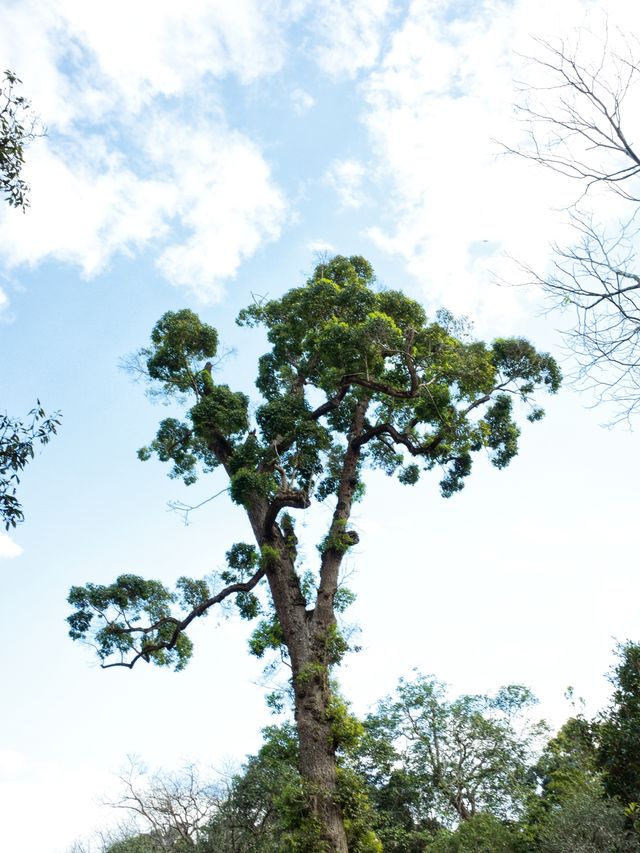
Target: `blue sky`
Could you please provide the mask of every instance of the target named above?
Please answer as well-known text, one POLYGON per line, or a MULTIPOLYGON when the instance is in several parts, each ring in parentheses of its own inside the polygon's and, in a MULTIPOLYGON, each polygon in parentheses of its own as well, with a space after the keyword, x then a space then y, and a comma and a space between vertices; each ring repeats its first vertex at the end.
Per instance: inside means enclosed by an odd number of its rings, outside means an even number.
MULTIPOLYGON (((56 853, 110 817, 95 802, 130 752, 169 768, 189 758, 217 768, 256 749, 267 717, 260 663, 247 657, 247 626, 212 615, 195 629, 196 656, 185 672, 99 670, 88 653, 66 637, 67 593, 72 584, 109 581, 125 570, 171 582, 181 574, 202 575, 220 568, 230 543, 250 536, 240 510, 222 497, 202 508, 188 528, 166 508, 169 500, 201 501, 225 485, 217 474, 186 491, 156 461, 141 465, 134 455, 166 414, 118 369, 119 358, 143 345, 163 311, 189 306, 218 328, 224 343, 235 350, 220 370, 225 382, 252 393, 255 361, 265 341, 232 321, 254 293, 275 296, 305 280, 319 251, 366 255, 384 284, 404 289, 433 311, 441 305, 474 318, 478 335, 523 334, 562 357, 559 327, 571 317, 544 316, 534 291, 494 284, 523 278, 513 258, 544 272, 550 261, 550 243, 572 239, 563 210, 576 189, 516 158, 500 157, 496 138, 516 145, 522 134, 513 110, 518 81, 536 73, 525 60, 534 36, 570 38, 576 23, 592 27, 594 51, 603 27, 603 5, 589 2, 476 2, 359 0, 191 2, 182 9, 160 0, 95 4, 72 0, 4 0, 0 5, 0 45, 4 66, 16 71, 49 133, 28 151, 26 175, 32 186, 29 211, 0 210, 0 405, 14 416, 26 413, 38 396, 47 410, 62 409, 64 427, 24 474, 22 493, 27 520, 11 537, 0 535, 0 639, 1 657, 0 800, 7 809, 2 835, 12 853, 56 853)), ((562 694, 570 683, 597 708, 605 701, 614 639, 638 638, 636 549, 638 456, 634 433, 600 427, 612 413, 587 408, 590 399, 567 389, 547 404, 547 419, 524 429, 520 456, 502 473, 480 458, 464 492, 444 502, 433 476, 412 489, 375 475, 355 520, 362 539, 350 567, 358 599, 348 618, 360 625, 363 651, 345 661, 341 676, 346 694, 361 714, 415 667, 450 682, 455 691, 490 691, 507 682, 525 682, 541 699, 540 713, 559 723, 569 711, 562 694)), ((613 1, 607 5, 611 36, 637 28, 632 11, 613 1)), ((304 519, 309 559, 327 508, 304 519)), ((598 216, 612 222, 621 210, 596 198, 598 216)))

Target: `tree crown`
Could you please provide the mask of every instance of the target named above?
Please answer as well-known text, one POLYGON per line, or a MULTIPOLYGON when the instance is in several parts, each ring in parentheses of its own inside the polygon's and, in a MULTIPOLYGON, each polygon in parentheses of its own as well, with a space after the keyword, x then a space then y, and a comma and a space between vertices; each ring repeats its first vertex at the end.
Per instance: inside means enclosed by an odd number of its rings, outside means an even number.
MULTIPOLYGON (((340 559, 358 538, 348 527, 352 503, 362 494, 364 467, 379 468, 406 484, 415 484, 423 471, 442 467, 441 492, 446 498, 462 488, 471 470, 473 453, 486 449, 492 464, 502 469, 517 454, 519 433, 513 400, 529 406, 529 420, 538 420, 544 412, 531 401, 536 388, 555 393, 562 379, 556 361, 521 338, 499 338, 490 345, 472 339, 462 323, 443 311, 431 322, 420 304, 398 291, 376 288, 372 267, 363 257, 337 257, 319 264, 307 282, 276 299, 257 301, 239 313, 240 326, 264 326, 271 348, 260 358, 256 383, 261 398, 252 418, 248 396, 214 380, 211 360, 217 356, 218 332, 188 310, 166 313, 153 329, 150 345, 137 355, 151 383, 167 395, 192 395, 186 419, 164 418, 152 443, 138 452, 143 460, 154 454, 172 465, 171 475, 192 484, 199 473, 222 465, 228 475, 230 497, 247 510, 259 548, 231 549, 223 579, 229 585, 215 594, 203 582, 187 581, 193 597, 188 601, 181 595, 185 616, 170 616, 167 609, 178 597, 154 587, 143 594, 127 574, 110 587, 75 587, 70 600, 78 610, 70 619, 74 639, 85 639, 96 615, 103 621, 96 638, 100 658, 137 650, 134 657, 182 666, 191 650, 182 633, 191 620, 232 593, 248 619, 260 613, 252 591, 279 558, 297 559, 293 516, 282 511, 308 508, 312 500, 334 499, 337 505, 327 534, 319 545, 321 581, 315 595, 334 604, 340 559), (145 612, 152 624, 143 629, 134 622, 145 612)), ((258 645, 263 649, 279 642, 277 622, 267 620, 258 645)), ((295 575, 299 600, 314 610, 313 588, 308 596, 300 575, 295 575)))

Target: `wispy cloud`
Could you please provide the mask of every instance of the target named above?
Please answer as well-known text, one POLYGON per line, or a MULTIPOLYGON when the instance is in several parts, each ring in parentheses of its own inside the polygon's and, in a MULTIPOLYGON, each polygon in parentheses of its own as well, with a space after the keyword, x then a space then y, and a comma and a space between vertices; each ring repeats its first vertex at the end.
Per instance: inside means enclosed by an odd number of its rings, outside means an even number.
POLYGON ((307 249, 315 256, 320 256, 326 254, 331 254, 335 252, 335 247, 330 243, 321 239, 317 239, 307 243, 307 249))
POLYGON ((204 127, 186 137, 169 122, 161 120, 149 142, 151 154, 174 175, 171 184, 181 188, 175 200, 175 213, 189 233, 188 238, 172 242, 158 257, 158 267, 171 283, 190 289, 201 301, 216 301, 221 295, 224 281, 235 275, 242 260, 252 254, 264 243, 278 237, 285 217, 286 205, 283 194, 274 183, 269 167, 257 146, 240 133, 231 131, 222 125, 204 127))
POLYGON ((291 92, 291 101, 293 106, 294 112, 299 115, 303 115, 307 112, 314 106, 316 102, 312 95, 303 89, 298 87, 291 92))
POLYGON ((516 270, 507 256, 513 256, 543 269, 550 255, 549 242, 569 235, 560 209, 576 192, 540 169, 516 158, 504 157, 495 139, 516 141, 521 133, 514 119, 513 102, 517 95, 514 81, 529 72, 522 56, 536 48, 531 35, 568 34, 585 19, 586 8, 595 4, 572 0, 562 4, 524 0, 465 4, 463 13, 455 4, 434 0, 414 0, 376 68, 370 72, 363 85, 367 106, 364 116, 375 153, 376 172, 388 184, 388 214, 367 233, 380 247, 401 257, 415 277, 423 284, 425 297, 459 310, 488 315, 511 311, 519 299, 489 285, 495 275, 514 278, 516 270))
POLYGON ((314 34, 312 53, 317 63, 324 72, 333 77, 353 77, 360 71, 374 65, 380 53, 386 24, 392 10, 392 3, 388 0, 320 0, 313 5, 314 10, 312 26, 314 34))
POLYGON ((7 559, 14 558, 22 554, 22 548, 9 537, 6 533, 0 531, 0 559, 7 559))
POLYGON ((365 199, 363 184, 366 172, 364 165, 358 161, 351 159, 333 161, 325 176, 326 181, 336 192, 342 205, 349 208, 358 208, 364 203, 365 199))
POLYGON ((169 247, 159 251, 157 267, 174 284, 185 287, 203 301, 217 300, 242 260, 279 234, 286 206, 284 195, 274 182, 268 164, 256 142, 230 129, 206 79, 234 76, 243 84, 280 70, 286 53, 276 4, 245 0, 230 4, 195 0, 187 16, 166 0, 141 0, 133 5, 117 0, 104 9, 73 0, 54 0, 42 11, 34 0, 6 3, 0 11, 0 46, 6 61, 24 80, 29 95, 51 134, 32 143, 25 175, 33 187, 28 215, 1 206, 0 254, 7 266, 34 265, 49 259, 77 265, 87 277, 100 273, 117 253, 129 254, 173 235, 169 247), (173 115, 172 97, 188 97, 192 109, 173 115))

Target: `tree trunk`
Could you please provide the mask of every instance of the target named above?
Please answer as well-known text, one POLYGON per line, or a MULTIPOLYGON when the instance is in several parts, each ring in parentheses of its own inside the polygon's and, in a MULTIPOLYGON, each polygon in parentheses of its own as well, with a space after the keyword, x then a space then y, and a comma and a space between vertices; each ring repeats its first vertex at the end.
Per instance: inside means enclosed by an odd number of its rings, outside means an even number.
POLYGON ((337 795, 337 772, 335 750, 328 711, 329 711, 330 690, 328 680, 328 668, 325 662, 311 656, 302 666, 294 667, 295 718, 299 737, 300 761, 299 769, 306 788, 308 808, 319 829, 323 853, 349 853, 341 809, 337 795))
MULTIPOLYGON (((330 691, 329 670, 331 664, 330 633, 336 626, 333 603, 344 548, 331 546, 323 554, 317 600, 313 611, 308 610, 295 565, 297 555, 295 545, 288 541, 276 521, 277 512, 271 518, 272 508, 257 498, 246 508, 260 549, 267 545, 278 555, 267 567, 266 574, 275 610, 279 620, 291 663, 295 705, 295 717, 299 740, 300 772, 305 787, 306 803, 309 813, 318 830, 319 838, 309 853, 349 853, 341 808, 338 800, 336 755, 329 712, 330 691)), ((345 534, 345 525, 349 518, 355 485, 359 447, 351 444, 345 458, 337 502, 329 535, 345 534)), ((365 399, 358 405, 351 435, 359 435, 367 403, 365 399)), ((358 539, 351 534, 351 542, 358 539)))

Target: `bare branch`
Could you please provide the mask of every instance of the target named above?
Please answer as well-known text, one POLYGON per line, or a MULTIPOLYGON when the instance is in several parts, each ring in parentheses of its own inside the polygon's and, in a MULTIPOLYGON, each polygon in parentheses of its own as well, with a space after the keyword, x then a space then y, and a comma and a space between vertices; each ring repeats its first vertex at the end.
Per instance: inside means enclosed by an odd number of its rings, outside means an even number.
POLYGON ((190 505, 178 500, 173 500, 168 502, 168 506, 171 511, 183 514, 183 522, 185 526, 189 526, 189 514, 192 512, 197 510, 222 495, 229 492, 229 487, 226 487, 203 501, 195 505, 190 505))
POLYGON ((528 141, 519 147, 502 146, 504 150, 533 161, 583 184, 583 193, 571 208, 570 216, 577 233, 577 243, 569 248, 555 246, 555 268, 549 276, 523 266, 531 282, 542 290, 552 309, 573 310, 573 324, 563 332, 569 347, 578 360, 574 380, 579 387, 595 393, 597 402, 612 401, 619 408, 613 422, 628 418, 640 409, 640 272, 635 254, 639 232, 637 217, 640 200, 640 154, 629 128, 639 109, 640 64, 633 56, 640 54, 640 45, 617 32, 623 48, 615 51, 610 45, 608 27, 602 39, 587 31, 588 38, 600 40, 600 53, 596 61, 582 62, 580 38, 573 43, 537 40, 538 54, 527 58, 549 81, 541 85, 522 84, 523 100, 517 107, 528 141), (594 224, 593 214, 580 208, 590 190, 598 184, 633 205, 633 213, 612 228, 594 224))

